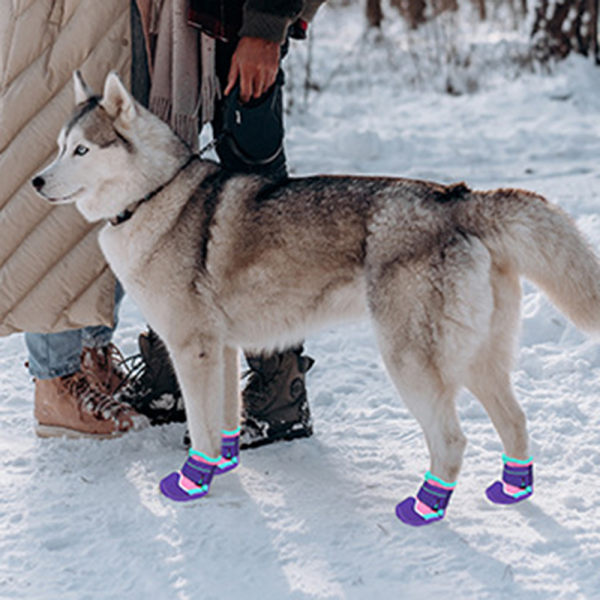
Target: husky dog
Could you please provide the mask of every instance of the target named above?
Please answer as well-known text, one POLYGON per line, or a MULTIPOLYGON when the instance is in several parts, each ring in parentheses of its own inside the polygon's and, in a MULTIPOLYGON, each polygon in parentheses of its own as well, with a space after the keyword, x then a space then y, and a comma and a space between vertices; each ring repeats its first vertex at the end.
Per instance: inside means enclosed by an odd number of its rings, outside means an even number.
POLYGON ((185 402, 193 450, 181 470, 162 480, 161 491, 174 500, 196 499, 207 492, 212 476, 237 464, 236 431, 239 425, 238 348, 254 352, 287 348, 326 324, 366 316, 371 320, 388 374, 421 426, 431 455, 430 470, 416 498, 410 497, 396 507, 399 518, 414 526, 441 520, 460 469, 466 442, 457 418, 454 398, 464 385, 483 403, 502 441, 505 453, 503 477, 486 490, 489 500, 505 504, 520 501, 532 494, 533 479, 525 417, 512 390, 510 376, 520 317, 521 275, 538 284, 578 327, 592 332, 600 329, 600 267, 597 259, 568 216, 538 195, 520 190, 473 191, 463 184, 447 186, 425 181, 380 177, 318 176, 272 181, 256 176, 233 174, 193 154, 165 123, 135 102, 114 73, 107 77, 102 97, 92 95, 79 74, 75 75, 76 110, 59 135, 59 155, 32 183, 50 203, 73 202, 88 221, 107 221, 98 238, 110 266, 169 349, 185 402))

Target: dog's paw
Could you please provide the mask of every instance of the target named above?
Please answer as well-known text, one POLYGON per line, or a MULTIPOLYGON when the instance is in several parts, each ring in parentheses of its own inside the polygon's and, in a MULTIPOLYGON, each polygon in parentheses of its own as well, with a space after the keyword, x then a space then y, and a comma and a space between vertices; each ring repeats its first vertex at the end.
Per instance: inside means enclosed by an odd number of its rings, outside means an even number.
POLYGON ((160 490, 163 495, 171 500, 179 502, 188 502, 205 496, 209 490, 209 486, 205 484, 200 486, 192 485, 187 484, 183 476, 180 472, 174 472, 161 480, 160 485, 160 490))
POLYGON ((425 480, 416 497, 411 497, 407 498, 396 507, 396 516, 404 523, 413 526, 421 526, 430 524, 438 521, 443 518, 451 496, 455 487, 456 483, 448 483, 429 472, 425 476, 425 480))
POLYGON ((241 428, 238 427, 236 430, 232 431, 222 430, 221 453, 219 460, 216 465, 215 475, 226 473, 236 468, 239 464, 239 441, 241 428))
POLYGON ((239 458, 236 456, 227 458, 221 457, 219 462, 216 466, 214 475, 224 474, 238 467, 239 465, 239 458))
POLYGON ((405 524, 413 526, 422 526, 430 524, 440 520, 444 517, 444 511, 440 510, 426 514, 421 514, 417 509, 417 499, 413 497, 409 497, 396 506, 396 515, 405 524))
POLYGON ((533 486, 527 486, 522 489, 508 491, 506 485, 501 481, 496 481, 486 489, 486 495, 489 500, 495 504, 508 505, 518 503, 532 496, 533 492, 533 486))
POLYGON ((496 481, 486 489, 486 495, 489 500, 495 504, 508 505, 520 502, 530 497, 533 493, 533 459, 522 460, 511 458, 504 454, 502 455, 504 466, 501 481, 496 481))
POLYGON ((204 496, 208 493, 212 479, 217 468, 217 463, 214 459, 210 462, 199 457, 195 457, 198 453, 190 449, 190 455, 180 470, 172 473, 160 481, 160 490, 163 495, 172 500, 178 502, 187 502, 198 499, 204 496))

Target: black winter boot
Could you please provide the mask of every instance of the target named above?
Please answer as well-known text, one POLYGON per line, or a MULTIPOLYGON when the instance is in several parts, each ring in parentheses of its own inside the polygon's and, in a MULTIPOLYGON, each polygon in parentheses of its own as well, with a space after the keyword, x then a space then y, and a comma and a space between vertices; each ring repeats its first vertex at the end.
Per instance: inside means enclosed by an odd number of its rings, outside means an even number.
POLYGON ((301 437, 308 437, 312 435, 312 421, 306 393, 305 375, 315 362, 312 358, 302 355, 303 346, 268 356, 246 356, 249 367, 249 380, 242 394, 242 429, 240 437, 240 448, 258 447, 279 440, 290 440, 301 437))
POLYGON ((120 389, 116 390, 115 394, 119 399, 127 402, 141 414, 146 415, 150 420, 152 425, 157 425, 178 422, 185 422, 186 418, 183 400, 167 349, 157 334, 150 327, 148 331, 141 333, 138 338, 140 353, 126 360, 134 362, 131 368, 131 373, 120 389))

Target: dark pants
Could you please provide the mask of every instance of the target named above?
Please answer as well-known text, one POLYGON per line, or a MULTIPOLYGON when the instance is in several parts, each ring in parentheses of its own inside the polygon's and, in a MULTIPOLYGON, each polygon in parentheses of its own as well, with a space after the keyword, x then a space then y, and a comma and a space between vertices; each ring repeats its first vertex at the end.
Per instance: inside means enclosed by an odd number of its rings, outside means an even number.
MULTIPOLYGON (((287 173, 285 151, 281 151, 274 160, 266 163, 262 162, 253 163, 252 159, 261 155, 261 136, 250 136, 248 140, 256 140, 255 148, 250 145, 245 147, 247 157, 251 160, 242 160, 223 139, 217 144, 217 153, 224 168, 231 171, 257 174, 276 179, 286 177, 287 173)), ((132 50, 132 94, 143 106, 148 106, 149 95, 151 82, 149 77, 148 62, 139 12, 135 0, 132 0, 131 6, 132 50)), ((222 91, 226 88, 228 75, 232 57, 237 45, 237 40, 225 43, 218 40, 216 44, 216 72, 222 91)), ((275 91, 275 102, 268 105, 276 114, 278 118, 265 120, 265 126, 274 121, 280 121, 283 109, 281 92, 284 84, 284 73, 280 70, 273 88, 261 98, 251 100, 248 104, 248 110, 260 105, 275 91)), ((215 138, 220 138, 224 128, 223 115, 225 98, 216 102, 214 119, 212 125, 215 138)), ((287 43, 284 43, 281 53, 282 57, 287 53, 287 43)))
MULTIPOLYGON (((280 152, 271 160, 263 160, 264 152, 263 140, 271 135, 280 136, 283 143, 283 111, 282 92, 285 79, 283 71, 280 69, 274 84, 264 95, 257 99, 252 99, 244 106, 245 112, 260 112, 259 131, 250 131, 245 138, 245 156, 241 157, 239 152, 233 151, 231 143, 223 133, 225 126, 224 121, 226 97, 217 102, 214 120, 212 124, 214 135, 219 140, 216 149, 222 165, 225 169, 237 172, 252 173, 275 179, 287 178, 287 169, 285 152, 282 145, 280 152), (265 108, 269 112, 265 115, 265 108)), ((217 77, 223 91, 227 86, 227 81, 232 57, 237 45, 237 40, 229 43, 217 42, 216 55, 216 65, 217 77)), ((281 53, 282 59, 287 52, 287 43, 282 46, 281 53)))

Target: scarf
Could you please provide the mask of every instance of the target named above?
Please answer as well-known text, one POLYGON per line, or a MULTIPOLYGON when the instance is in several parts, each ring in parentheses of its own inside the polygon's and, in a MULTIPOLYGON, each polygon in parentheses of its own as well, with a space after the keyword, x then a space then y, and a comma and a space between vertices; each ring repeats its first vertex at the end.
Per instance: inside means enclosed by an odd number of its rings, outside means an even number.
POLYGON ((187 24, 187 0, 151 0, 151 5, 146 4, 149 32, 157 34, 156 47, 152 63, 151 73, 150 110, 170 125, 173 129, 191 148, 193 152, 198 152, 199 116, 202 124, 213 120, 215 98, 220 96, 215 67, 215 41, 187 24))

